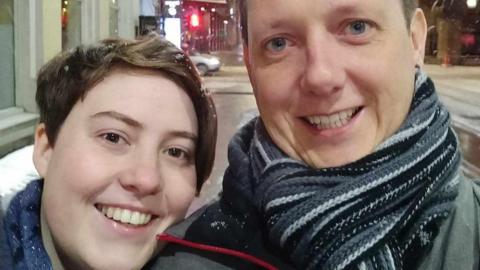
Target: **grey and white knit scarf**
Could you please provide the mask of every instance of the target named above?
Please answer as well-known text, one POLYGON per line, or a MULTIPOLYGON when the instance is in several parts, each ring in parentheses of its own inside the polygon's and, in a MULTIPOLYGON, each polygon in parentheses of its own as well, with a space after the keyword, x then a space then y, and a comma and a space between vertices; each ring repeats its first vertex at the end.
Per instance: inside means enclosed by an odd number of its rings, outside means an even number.
POLYGON ((320 269, 331 270, 354 269, 414 269, 420 255, 427 250, 436 234, 441 222, 451 211, 457 191, 460 158, 456 136, 450 126, 449 114, 439 101, 432 82, 423 72, 417 71, 415 93, 408 117, 400 129, 378 147, 374 152, 358 161, 341 167, 320 169, 314 169, 285 155, 273 144, 260 120, 256 121, 254 137, 249 150, 249 157, 255 182, 254 195, 257 206, 265 222, 265 229, 271 242, 300 269, 320 269))

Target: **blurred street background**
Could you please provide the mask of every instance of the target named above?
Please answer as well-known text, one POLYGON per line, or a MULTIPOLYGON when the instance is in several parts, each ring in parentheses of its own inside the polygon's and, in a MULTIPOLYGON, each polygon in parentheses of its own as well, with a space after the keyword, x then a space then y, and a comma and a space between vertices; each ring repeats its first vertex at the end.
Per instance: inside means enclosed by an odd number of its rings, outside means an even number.
MULTIPOLYGON (((198 207, 215 196, 221 188, 221 176, 227 164, 227 144, 237 128, 257 113, 255 101, 243 61, 241 33, 237 0, 0 0, 0 84, 0 158, 32 142, 32 136, 38 116, 34 100, 36 75, 40 67, 58 53, 81 44, 88 44, 109 37, 137 38, 153 30, 187 52, 192 58, 202 74, 206 85, 213 93, 218 112, 219 130, 216 164, 212 175, 194 206, 198 207)), ((426 70, 436 84, 442 100, 452 113, 452 119, 462 145, 464 155, 463 168, 468 175, 480 175, 480 5, 479 0, 420 0, 420 6, 425 12, 429 26, 426 53, 426 70)))

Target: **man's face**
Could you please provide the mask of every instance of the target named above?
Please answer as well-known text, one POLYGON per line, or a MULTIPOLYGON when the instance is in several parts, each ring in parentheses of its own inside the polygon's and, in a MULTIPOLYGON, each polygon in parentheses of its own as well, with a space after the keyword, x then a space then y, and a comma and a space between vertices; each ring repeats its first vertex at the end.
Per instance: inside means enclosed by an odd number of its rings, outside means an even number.
POLYGON ((162 232, 169 226, 183 218, 195 194, 196 183, 195 160, 195 138, 197 134, 197 118, 191 101, 183 89, 161 75, 136 71, 115 71, 87 93, 86 98, 75 105, 63 124, 54 147, 49 145, 42 127, 37 130, 34 157, 36 167, 45 180, 42 201, 42 216, 47 222, 59 256, 68 269, 139 269, 159 247, 155 235, 162 232))
POLYGON ((248 0, 248 43, 245 47, 245 59, 261 116, 272 139, 286 154, 315 168, 340 166, 364 157, 399 128, 408 113, 414 88, 415 64, 422 64, 425 33, 425 23, 422 11, 417 11, 412 21, 411 31, 407 29, 400 0, 368 0, 268 0, 248 0))

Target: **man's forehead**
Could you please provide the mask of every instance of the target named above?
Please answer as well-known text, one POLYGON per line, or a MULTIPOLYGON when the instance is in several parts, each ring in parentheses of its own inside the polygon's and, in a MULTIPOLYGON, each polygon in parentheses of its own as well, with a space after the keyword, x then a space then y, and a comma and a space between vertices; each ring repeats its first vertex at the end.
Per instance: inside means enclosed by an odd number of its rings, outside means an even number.
MULTIPOLYGON (((289 9, 285 11, 291 11, 292 3, 294 3, 299 9, 307 7, 311 11, 312 9, 322 13, 329 13, 333 12, 338 13, 353 13, 358 11, 373 10, 380 12, 384 12, 389 8, 395 8, 400 7, 401 0, 299 0, 295 1, 287 0, 271 0, 267 1, 263 0, 248 0, 248 4, 247 7, 250 13, 256 13, 255 11, 259 8, 267 8, 273 11, 280 11, 285 7, 289 9), (285 3, 290 3, 290 5, 282 5, 285 3)), ((270 12, 270 14, 275 15, 274 12, 270 12)))
POLYGON ((271 29, 288 25, 295 25, 307 17, 314 18, 318 21, 322 21, 325 23, 332 20, 338 20, 348 16, 357 19, 373 19, 382 21, 389 17, 392 20, 397 20, 396 16, 403 18, 402 8, 400 4, 400 0, 300 0, 296 1, 284 0, 248 0, 248 14, 247 19, 252 25, 248 27, 250 32, 256 28, 267 28, 271 29))

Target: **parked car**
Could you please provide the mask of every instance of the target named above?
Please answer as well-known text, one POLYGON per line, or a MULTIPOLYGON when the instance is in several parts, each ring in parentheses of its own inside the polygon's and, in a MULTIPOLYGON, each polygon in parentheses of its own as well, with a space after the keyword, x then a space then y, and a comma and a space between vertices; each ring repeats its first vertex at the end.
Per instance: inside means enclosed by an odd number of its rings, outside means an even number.
POLYGON ((217 71, 219 70, 221 66, 221 62, 219 58, 215 56, 209 54, 199 53, 198 52, 190 54, 190 57, 193 62, 197 68, 199 73, 203 76, 217 71))

